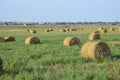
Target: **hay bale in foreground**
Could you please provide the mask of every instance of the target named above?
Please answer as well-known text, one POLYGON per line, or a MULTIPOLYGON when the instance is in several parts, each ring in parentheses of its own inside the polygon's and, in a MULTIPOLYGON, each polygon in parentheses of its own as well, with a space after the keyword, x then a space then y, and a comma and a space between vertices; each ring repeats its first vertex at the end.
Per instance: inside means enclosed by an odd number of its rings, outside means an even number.
POLYGON ((111 56, 111 52, 109 46, 104 42, 88 42, 84 44, 81 50, 81 56, 87 58, 97 58, 106 57, 110 57, 111 56))
POLYGON ((37 37, 28 37, 27 39, 26 37, 25 44, 39 44, 40 42, 39 38, 37 37))
POLYGON ((96 31, 92 32, 89 36, 89 40, 95 40, 100 39, 100 32, 99 31, 96 31))
POLYGON ((11 36, 6 36, 8 37, 4 37, 5 42, 11 42, 15 41, 15 38, 11 36))
POLYGON ((0 75, 3 71, 3 66, 1 58, 0 59, 0 75))
POLYGON ((4 38, 2 37, 0 37, 0 42, 4 42, 4 38))
POLYGON ((68 37, 64 39, 63 44, 64 46, 68 46, 79 45, 80 43, 80 39, 79 39, 75 37, 68 37))

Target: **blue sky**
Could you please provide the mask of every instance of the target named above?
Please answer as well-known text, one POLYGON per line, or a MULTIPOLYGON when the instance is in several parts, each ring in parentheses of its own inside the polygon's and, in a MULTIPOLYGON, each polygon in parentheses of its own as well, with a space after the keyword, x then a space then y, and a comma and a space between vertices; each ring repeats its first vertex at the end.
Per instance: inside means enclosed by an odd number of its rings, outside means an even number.
POLYGON ((86 21, 90 21, 94 22, 99 21, 104 21, 108 22, 113 21, 120 21, 120 0, 0 0, 0 21, 17 21, 34 22, 69 22, 75 22, 82 21, 82 22, 86 21))

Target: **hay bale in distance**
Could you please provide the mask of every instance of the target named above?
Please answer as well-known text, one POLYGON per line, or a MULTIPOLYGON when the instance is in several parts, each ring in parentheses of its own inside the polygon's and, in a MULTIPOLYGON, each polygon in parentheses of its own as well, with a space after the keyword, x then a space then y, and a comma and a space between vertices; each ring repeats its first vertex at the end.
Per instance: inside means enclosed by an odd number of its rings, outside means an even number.
POLYGON ((103 33, 107 33, 108 32, 107 29, 104 29, 100 31, 103 33))
POLYGON ((53 29, 49 29, 49 31, 53 31, 53 29))
POLYGON ((64 39, 63 44, 64 46, 68 46, 79 45, 80 43, 80 39, 79 39, 75 37, 68 37, 64 39))
POLYGON ((26 37, 25 44, 39 44, 40 42, 39 38, 37 37, 28 37, 27 39, 26 37))
POLYGON ((3 71, 3 64, 1 63, 3 63, 0 57, 0 75, 3 71))
POLYGON ((81 50, 81 56, 87 58, 97 58, 106 57, 110 57, 111 56, 111 52, 109 46, 104 42, 88 42, 84 44, 81 50))
POLYGON ((99 31, 96 31, 92 32, 89 36, 89 40, 95 40, 100 39, 100 32, 99 31))
POLYGON ((69 27, 68 29, 67 27, 66 31, 70 31, 69 27))
POLYGON ((28 29, 28 33, 29 31, 32 35, 33 34, 38 32, 34 29, 28 29))
POLYGON ((4 38, 2 37, 0 37, 0 42, 4 42, 4 38))
POLYGON ((66 30, 64 29, 60 29, 59 32, 66 32, 66 30))
POLYGON ((110 31, 115 31, 115 28, 110 28, 110 31))
POLYGON ((4 37, 5 42, 11 42, 15 41, 15 38, 11 36, 6 36, 8 37, 4 37))
POLYGON ((48 29, 46 30, 44 31, 46 32, 50 32, 50 30, 48 29))

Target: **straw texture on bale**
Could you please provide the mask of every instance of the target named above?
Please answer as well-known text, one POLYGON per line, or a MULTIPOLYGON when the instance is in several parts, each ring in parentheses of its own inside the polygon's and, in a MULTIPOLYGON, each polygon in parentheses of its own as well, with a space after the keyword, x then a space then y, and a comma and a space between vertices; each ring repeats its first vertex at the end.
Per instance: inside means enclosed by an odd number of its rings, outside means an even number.
POLYGON ((0 42, 4 42, 4 38, 2 37, 0 37, 0 42))
POLYGON ((1 57, 0 60, 0 75, 3 71, 2 64, 3 66, 2 62, 1 57))
POLYGON ((68 37, 64 39, 63 44, 64 46, 68 46, 79 45, 80 43, 80 39, 79 39, 75 37, 68 37))
POLYGON ((27 39, 26 37, 25 44, 39 44, 40 42, 39 38, 37 37, 28 37, 27 39))
POLYGON ((89 36, 89 40, 95 40, 100 39, 100 32, 99 31, 96 31, 92 32, 89 36))
POLYGON ((97 58, 106 57, 110 57, 111 56, 111 52, 109 46, 104 42, 88 42, 84 44, 81 50, 81 56, 87 58, 97 58))
POLYGON ((5 42, 11 42, 15 41, 15 38, 11 36, 6 36, 8 37, 4 37, 5 42))

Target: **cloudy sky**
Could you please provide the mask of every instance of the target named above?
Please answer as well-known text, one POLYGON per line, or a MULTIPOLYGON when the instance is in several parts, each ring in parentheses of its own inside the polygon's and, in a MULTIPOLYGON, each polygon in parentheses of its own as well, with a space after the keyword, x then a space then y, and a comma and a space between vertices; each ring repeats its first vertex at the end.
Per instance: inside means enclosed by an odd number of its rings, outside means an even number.
POLYGON ((47 21, 54 22, 68 22, 89 21, 93 22, 100 21, 104 21, 108 22, 113 21, 120 21, 120 0, 0 0, 0 21, 18 21, 35 22, 49 22, 47 21))

